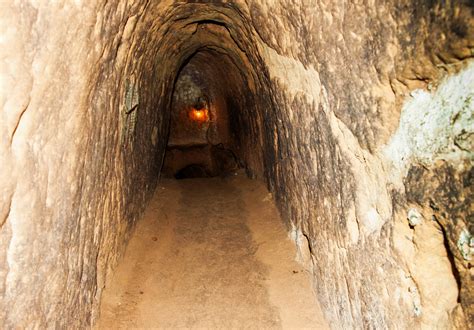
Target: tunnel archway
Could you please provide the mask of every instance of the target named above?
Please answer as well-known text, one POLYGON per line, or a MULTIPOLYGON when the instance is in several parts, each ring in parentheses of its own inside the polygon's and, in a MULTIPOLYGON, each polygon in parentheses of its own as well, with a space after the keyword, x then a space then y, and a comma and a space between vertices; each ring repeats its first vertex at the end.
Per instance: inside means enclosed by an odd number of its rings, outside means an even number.
POLYGON ((236 137, 241 133, 233 122, 248 104, 248 100, 253 98, 250 91, 244 83, 245 79, 228 54, 209 49, 203 48, 193 55, 180 70, 174 86, 169 139, 162 172, 164 176, 189 177, 200 177, 225 176, 238 169, 239 162, 235 152, 241 148, 236 142, 236 137))
MULTIPOLYGON (((222 108, 222 116, 217 117, 216 125, 210 126, 208 144, 214 146, 214 152, 222 155, 221 161, 200 161, 208 164, 207 173, 215 174, 229 170, 237 165, 244 168, 250 176, 263 178, 265 173, 263 150, 263 118, 266 112, 271 112, 275 105, 271 97, 271 90, 267 68, 263 62, 255 37, 244 18, 239 12, 238 8, 231 5, 211 5, 207 7, 194 4, 176 7, 176 11, 168 14, 173 17, 173 24, 163 26, 165 32, 158 45, 158 71, 166 71, 172 62, 174 72, 173 83, 169 79, 167 86, 167 102, 162 104, 160 111, 166 113, 173 108, 173 90, 168 87, 176 86, 180 73, 188 66, 200 67, 201 77, 208 76, 212 83, 210 87, 216 95, 209 104, 216 109, 222 108), (175 41, 178 30, 181 39, 175 41), (189 37, 183 37, 183 33, 189 32, 189 37), (173 49, 168 52, 169 45, 173 45, 173 49), (189 11, 193 11, 193 15, 185 14, 189 11), (223 164, 232 158, 228 165, 223 164), (219 170, 219 163, 224 167, 219 170)), ((165 174, 179 171, 174 164, 171 170, 165 160, 164 165, 165 174)), ((169 126, 169 131, 171 142, 170 149, 178 149, 173 141, 173 126, 169 126)), ((173 122, 172 116, 163 120, 173 122)), ((181 168, 187 167, 183 161, 181 168)))

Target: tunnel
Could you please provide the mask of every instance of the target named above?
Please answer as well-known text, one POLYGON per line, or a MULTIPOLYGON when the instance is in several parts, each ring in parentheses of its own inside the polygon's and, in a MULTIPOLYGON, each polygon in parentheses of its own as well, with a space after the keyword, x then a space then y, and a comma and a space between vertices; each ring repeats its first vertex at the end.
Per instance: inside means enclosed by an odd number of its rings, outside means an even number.
POLYGON ((474 290, 472 284, 473 231, 474 69, 474 8, 471 1, 326 1, 322 0, 172 1, 62 1, 2 1, 0 5, 0 328, 267 328, 361 329, 410 328, 472 329, 474 322, 474 290))
MULTIPOLYGON (((245 75, 246 71, 243 67, 239 68, 229 55, 213 50, 199 50, 186 62, 178 73, 173 92, 171 107, 171 115, 168 142, 162 170, 162 176, 181 178, 225 176, 238 169, 238 159, 235 153, 239 148, 237 142, 242 140, 238 126, 238 117, 242 121, 247 116, 252 115, 248 109, 256 97, 247 87, 245 75)), ((206 24, 200 24, 200 29, 206 29, 206 24)), ((206 23, 211 26, 216 24, 206 23)))

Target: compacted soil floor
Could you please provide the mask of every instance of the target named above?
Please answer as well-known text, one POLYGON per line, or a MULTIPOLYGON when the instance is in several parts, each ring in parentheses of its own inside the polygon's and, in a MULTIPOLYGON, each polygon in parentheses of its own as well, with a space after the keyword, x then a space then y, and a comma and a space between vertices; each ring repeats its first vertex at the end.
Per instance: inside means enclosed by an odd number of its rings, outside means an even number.
POLYGON ((138 224, 128 246, 124 257, 104 290, 101 307, 101 315, 96 327, 100 329, 135 328, 208 328, 214 329, 247 328, 328 329, 315 298, 308 271, 295 260, 296 248, 279 216, 269 193, 261 182, 237 175, 229 178, 162 180, 142 219, 138 224))

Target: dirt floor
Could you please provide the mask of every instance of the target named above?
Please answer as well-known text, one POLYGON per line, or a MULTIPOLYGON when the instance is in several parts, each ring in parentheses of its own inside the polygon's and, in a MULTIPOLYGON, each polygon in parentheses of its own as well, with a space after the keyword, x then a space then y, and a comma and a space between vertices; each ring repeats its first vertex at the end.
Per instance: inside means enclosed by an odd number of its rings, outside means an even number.
POLYGON ((130 328, 247 328, 328 329, 314 295, 308 272, 295 261, 296 249, 279 217, 270 195, 263 184, 238 175, 230 178, 163 180, 131 239, 124 258, 104 291, 101 309, 101 317, 96 327, 101 329, 130 328))

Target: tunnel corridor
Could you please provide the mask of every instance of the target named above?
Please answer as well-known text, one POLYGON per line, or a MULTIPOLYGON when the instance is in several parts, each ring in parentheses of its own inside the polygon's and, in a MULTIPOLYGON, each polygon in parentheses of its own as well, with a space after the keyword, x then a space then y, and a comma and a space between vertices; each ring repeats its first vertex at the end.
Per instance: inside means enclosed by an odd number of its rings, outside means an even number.
MULTIPOLYGON (((251 91, 245 86, 243 74, 227 55, 221 54, 215 51, 201 50, 192 56, 179 71, 173 91, 169 134, 162 172, 164 176, 180 178, 224 176, 238 169, 238 161, 235 152, 240 149, 236 139, 239 134, 238 122, 235 120, 248 104, 246 100, 252 98, 251 91)), ((252 115, 248 111, 245 115, 252 115)))
MULTIPOLYGON (((241 113, 251 117, 248 100, 257 99, 245 83, 246 72, 240 71, 224 51, 200 49, 187 60, 178 72, 173 89, 168 140, 161 173, 162 178, 129 243, 123 261, 119 263, 113 277, 103 293, 98 329, 133 328, 237 328, 304 328, 309 326, 320 329, 328 328, 314 295, 310 277, 311 266, 307 244, 301 252, 290 242, 284 223, 279 216, 270 194, 262 182, 246 179, 245 169, 238 166, 244 163, 235 156, 241 148, 238 123, 247 121, 241 113), (301 264, 294 259, 298 254, 301 264)), ((209 29, 216 21, 198 24, 198 29, 209 29)))
POLYGON ((0 2, 0 328, 197 328, 472 329, 474 324, 474 288, 472 284, 474 245, 473 195, 474 101, 474 8, 470 0, 397 1, 255 0, 222 1, 124 0, 73 1, 17 0, 0 2))

